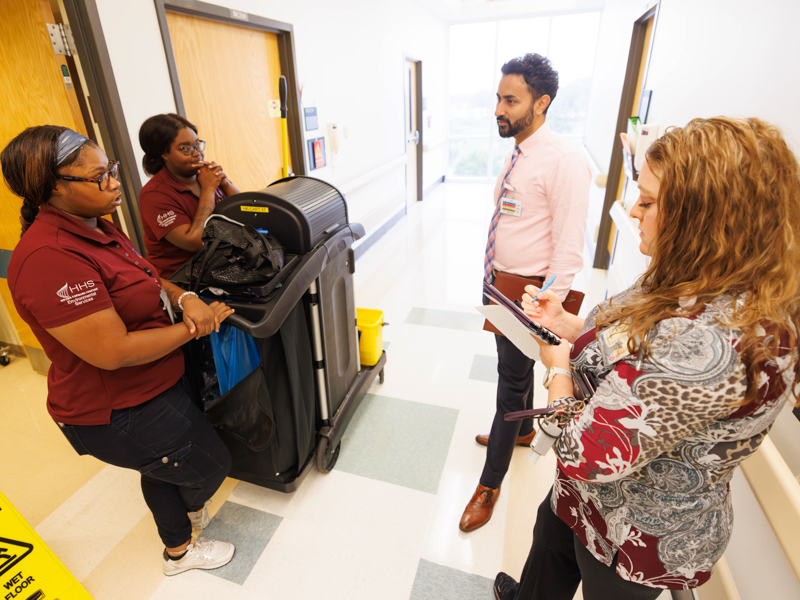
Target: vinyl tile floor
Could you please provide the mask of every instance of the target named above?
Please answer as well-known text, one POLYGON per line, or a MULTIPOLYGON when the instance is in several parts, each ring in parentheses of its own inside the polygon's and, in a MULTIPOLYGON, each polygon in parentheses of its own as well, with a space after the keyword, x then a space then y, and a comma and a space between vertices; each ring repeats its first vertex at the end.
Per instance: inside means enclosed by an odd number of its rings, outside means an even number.
MULTIPOLYGON (((458 530, 459 518, 477 483, 486 453, 473 437, 488 430, 493 416, 497 375, 494 341, 474 307, 479 305, 485 237, 492 210, 491 185, 447 183, 408 210, 408 214, 356 262, 356 305, 384 310, 383 344, 388 353, 383 385, 376 380, 348 428, 336 467, 326 475, 312 467, 296 491, 289 495, 228 478, 209 505, 212 519, 204 537, 231 541, 238 547, 232 563, 215 571, 191 571, 169 579, 161 573, 161 548, 153 520, 142 498, 137 474, 76 455, 45 412, 46 378, 33 372, 27 360, 18 358, 0 372, 0 436, 14 460, 0 460, 0 488, 64 564, 96 600, 159 599, 305 599, 492 600, 492 581, 500 569, 518 577, 528 552, 535 510, 552 483, 554 460, 550 456, 532 467, 526 460, 527 449, 517 448, 491 522, 468 535, 458 530)), ((584 310, 603 299, 606 273, 592 269, 589 256, 573 287, 588 291, 584 310)), ((546 399, 537 365, 537 405, 546 399)))

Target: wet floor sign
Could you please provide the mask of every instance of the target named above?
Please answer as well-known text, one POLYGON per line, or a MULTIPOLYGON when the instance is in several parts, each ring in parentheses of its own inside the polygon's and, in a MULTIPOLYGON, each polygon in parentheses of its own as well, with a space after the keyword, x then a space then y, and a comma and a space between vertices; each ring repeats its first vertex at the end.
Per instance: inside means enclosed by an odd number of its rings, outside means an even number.
POLYGON ((0 492, 0 600, 91 600, 91 597, 73 576, 69 572, 10 503, 4 495, 0 492))

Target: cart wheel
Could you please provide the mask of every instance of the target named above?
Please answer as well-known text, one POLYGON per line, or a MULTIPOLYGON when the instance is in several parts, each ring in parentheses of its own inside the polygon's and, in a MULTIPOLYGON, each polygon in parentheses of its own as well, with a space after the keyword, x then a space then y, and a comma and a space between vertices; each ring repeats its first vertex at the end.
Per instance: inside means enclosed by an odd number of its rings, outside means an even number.
POLYGON ((6 355, 7 356, 0 356, 0 365, 5 366, 7 366, 10 362, 10 357, 6 355))
POLYGON ((325 437, 321 437, 318 444, 316 457, 318 470, 325 473, 330 472, 334 467, 337 461, 341 447, 341 443, 340 441, 332 452, 330 446, 329 439, 325 437))
POLYGON ((384 375, 384 369, 381 369, 380 373, 379 371, 379 383, 382 384, 384 383, 385 376, 384 375))

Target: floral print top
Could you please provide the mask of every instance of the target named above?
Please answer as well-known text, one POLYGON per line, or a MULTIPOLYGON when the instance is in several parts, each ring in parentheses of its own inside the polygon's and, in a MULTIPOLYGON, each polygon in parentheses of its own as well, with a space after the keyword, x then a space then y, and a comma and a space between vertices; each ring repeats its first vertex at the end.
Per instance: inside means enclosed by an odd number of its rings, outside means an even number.
MULTIPOLYGON (((747 405, 739 404, 746 392, 746 370, 738 352, 739 330, 722 325, 734 298, 726 296, 695 314, 660 321, 650 337, 651 351, 639 365, 635 354, 607 367, 604 363, 594 323, 599 309, 592 310, 571 354, 572 370, 587 369, 603 379, 587 408, 567 425, 554 447, 558 460, 557 475, 551 499, 552 509, 576 534, 592 555, 609 567, 618 553, 617 573, 625 579, 655 588, 686 589, 700 586, 709 579, 714 564, 721 558, 731 535, 733 519, 729 482, 737 465, 757 450, 789 396, 797 350, 782 347, 779 357, 761 365, 757 400, 747 405)), ((634 288, 614 297, 619 300, 634 288)))

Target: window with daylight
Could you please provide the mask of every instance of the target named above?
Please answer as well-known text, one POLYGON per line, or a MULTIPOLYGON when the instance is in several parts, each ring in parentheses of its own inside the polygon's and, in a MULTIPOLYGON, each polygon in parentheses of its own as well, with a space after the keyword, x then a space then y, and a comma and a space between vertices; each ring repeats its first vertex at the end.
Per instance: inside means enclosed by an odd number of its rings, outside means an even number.
POLYGON ((547 115, 547 121, 552 128, 578 146, 582 142, 588 111, 596 45, 601 12, 455 25, 450 27, 449 83, 449 158, 447 180, 491 180, 497 177, 507 154, 513 147, 513 139, 500 139, 494 115, 497 85, 501 76, 500 69, 509 59, 533 52, 547 56, 559 74, 559 91, 547 115))

